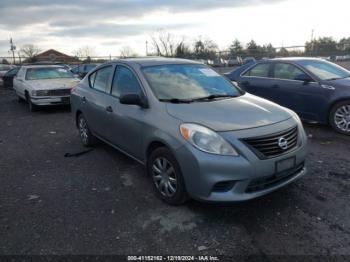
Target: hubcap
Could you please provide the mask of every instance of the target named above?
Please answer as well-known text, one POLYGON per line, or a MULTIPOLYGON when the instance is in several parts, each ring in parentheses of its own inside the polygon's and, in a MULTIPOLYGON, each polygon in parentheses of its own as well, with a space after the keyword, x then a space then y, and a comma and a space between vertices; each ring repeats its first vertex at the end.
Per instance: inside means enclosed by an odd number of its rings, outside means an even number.
POLYGON ((79 126, 80 136, 84 144, 87 144, 88 142, 88 131, 87 124, 85 120, 86 119, 80 118, 79 122, 79 126))
POLYGON ((334 120, 337 127, 341 130, 345 132, 350 132, 350 105, 345 105, 341 107, 337 109, 337 110, 335 113, 334 120))
POLYGON ((164 157, 160 157, 155 159, 152 165, 152 174, 153 180, 157 188, 161 194, 167 197, 171 197, 176 193, 177 187, 177 177, 174 168, 170 162, 165 158, 164 157))

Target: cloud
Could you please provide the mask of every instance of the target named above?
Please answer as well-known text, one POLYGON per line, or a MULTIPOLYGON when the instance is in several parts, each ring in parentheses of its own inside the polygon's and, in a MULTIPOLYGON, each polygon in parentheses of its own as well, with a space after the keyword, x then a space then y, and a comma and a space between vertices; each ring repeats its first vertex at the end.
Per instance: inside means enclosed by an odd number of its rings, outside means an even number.
POLYGON ((98 23, 102 19, 109 19, 138 18, 152 12, 162 10, 172 12, 195 12, 221 8, 228 8, 280 2, 284 0, 233 0, 229 1, 225 0, 175 0, 120 0, 116 1, 112 0, 104 0, 100 1, 92 0, 77 0, 73 1, 69 0, 52 1, 42 0, 1 0, 0 19, 0 24, 3 28, 10 27, 19 27, 42 23, 49 23, 53 25, 67 27, 71 25, 90 23, 98 23))
MULTIPOLYGON (((94 44, 108 45, 108 40, 114 43, 122 42, 123 38, 149 34, 160 28, 168 30, 192 28, 198 26, 195 21, 172 21, 170 15, 168 20, 162 23, 156 20, 148 21, 149 16, 153 13, 161 11, 172 14, 205 12, 211 10, 260 5, 281 2, 286 0, 162 0, 73 0, 58 0, 54 1, 44 0, 1 0, 0 9, 0 31, 1 35, 14 38, 18 46, 28 43, 46 47, 53 47, 58 44, 67 50, 83 39, 90 38, 94 44), (70 44, 63 41, 69 38, 70 44), (77 41, 72 43, 73 38, 77 41)), ((6 54, 8 48, 5 43, 0 43, 0 54, 6 54)))

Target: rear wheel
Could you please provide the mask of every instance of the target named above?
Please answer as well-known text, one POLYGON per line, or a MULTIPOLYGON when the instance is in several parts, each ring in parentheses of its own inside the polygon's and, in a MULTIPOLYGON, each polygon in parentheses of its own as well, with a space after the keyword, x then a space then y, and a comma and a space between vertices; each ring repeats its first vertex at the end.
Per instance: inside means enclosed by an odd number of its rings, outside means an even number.
POLYGON ((87 122, 85 118, 82 114, 79 114, 77 121, 78 123, 79 134, 81 139, 82 144, 87 147, 90 147, 94 145, 95 143, 96 138, 94 137, 89 128, 87 122))
POLYGON ((148 173, 150 177, 155 191, 158 197, 169 204, 174 205, 179 205, 185 202, 188 198, 186 191, 185 185, 179 164, 173 155, 170 150, 165 147, 161 147, 153 151, 149 157, 147 167, 148 173))
POLYGON ((332 109, 330 113, 329 120, 330 124, 333 128, 335 130, 340 133, 347 135, 350 135, 350 100, 346 101, 344 101, 336 104, 332 109))

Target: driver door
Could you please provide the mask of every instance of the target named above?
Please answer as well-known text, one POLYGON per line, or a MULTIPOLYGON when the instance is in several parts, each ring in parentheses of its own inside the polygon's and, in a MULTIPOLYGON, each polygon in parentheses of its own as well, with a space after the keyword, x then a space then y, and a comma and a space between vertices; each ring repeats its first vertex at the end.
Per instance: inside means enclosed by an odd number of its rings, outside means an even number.
POLYGON ((111 95, 114 101, 112 106, 113 112, 109 115, 110 119, 110 141, 122 150, 131 155, 141 160, 143 152, 141 151, 143 123, 144 115, 144 109, 136 105, 127 105, 119 103, 119 97, 124 94, 141 94, 142 92, 141 84, 131 68, 121 65, 117 65, 114 74, 111 91, 111 95))

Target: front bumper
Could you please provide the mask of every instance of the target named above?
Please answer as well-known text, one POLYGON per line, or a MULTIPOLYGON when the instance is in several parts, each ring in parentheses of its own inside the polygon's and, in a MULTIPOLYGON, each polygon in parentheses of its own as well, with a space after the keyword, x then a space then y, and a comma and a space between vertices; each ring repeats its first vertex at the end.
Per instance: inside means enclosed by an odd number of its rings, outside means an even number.
POLYGON ((299 146, 294 150, 278 157, 262 160, 257 157, 240 139, 241 138, 274 133, 277 130, 284 130, 296 125, 294 118, 286 121, 270 126, 234 132, 225 132, 220 134, 238 150, 240 155, 238 157, 215 155, 203 152, 195 148, 191 145, 187 144, 176 150, 175 155, 181 167, 185 182, 187 191, 192 198, 203 201, 226 202, 243 201, 252 199, 266 194, 276 190, 298 179, 307 173, 307 168, 305 164, 307 139, 304 131, 301 125, 299 127, 299 146), (276 162, 292 157, 295 157, 295 166, 287 171, 276 173, 276 162))
POLYGON ((69 105, 70 103, 70 96, 51 96, 49 97, 31 97, 31 102, 36 105, 39 106, 58 105, 69 105))

